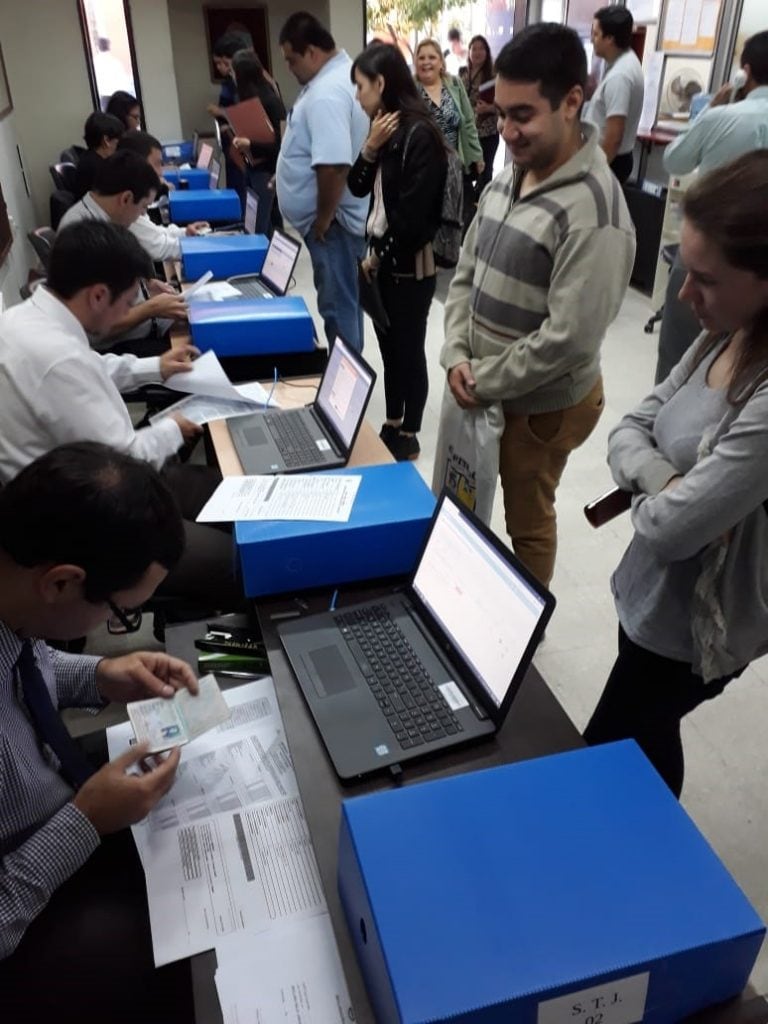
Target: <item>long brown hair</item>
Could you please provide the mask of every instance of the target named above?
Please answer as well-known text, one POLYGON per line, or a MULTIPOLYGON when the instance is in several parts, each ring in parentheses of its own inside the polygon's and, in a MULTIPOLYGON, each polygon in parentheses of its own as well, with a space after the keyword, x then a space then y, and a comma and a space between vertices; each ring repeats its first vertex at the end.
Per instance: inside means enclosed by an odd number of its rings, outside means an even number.
MULTIPOLYGON (((761 279, 768 279, 768 150, 758 150, 741 156, 732 162, 703 176, 689 188, 683 199, 682 210, 684 217, 713 244, 717 245, 726 261, 735 268, 749 272, 761 279)), ((728 401, 735 405, 744 403, 762 382, 768 379, 768 305, 745 330, 745 340, 735 366, 727 394, 728 401)), ((723 337, 715 334, 705 339, 698 353, 697 366, 723 337)))
POLYGON ((472 37, 467 48, 467 73, 468 79, 473 79, 479 70, 482 76, 481 85, 492 79, 494 74, 493 65, 493 60, 489 44, 487 40, 484 36, 478 34, 472 37), (472 47, 477 41, 485 47, 485 59, 478 69, 472 65, 470 55, 472 47))

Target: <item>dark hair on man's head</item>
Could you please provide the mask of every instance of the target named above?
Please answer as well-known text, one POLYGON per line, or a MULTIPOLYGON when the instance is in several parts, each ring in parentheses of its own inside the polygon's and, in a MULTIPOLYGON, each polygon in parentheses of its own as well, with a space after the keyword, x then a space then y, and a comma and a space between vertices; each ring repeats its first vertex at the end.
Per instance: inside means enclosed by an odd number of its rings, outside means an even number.
POLYGON ((300 10, 290 16, 281 29, 279 36, 279 45, 289 44, 294 53, 303 55, 311 44, 324 52, 330 52, 336 48, 335 40, 331 34, 314 15, 300 10))
POLYGON ((139 107, 138 99, 131 94, 123 90, 119 90, 111 95, 106 107, 106 112, 119 118, 124 124, 127 129, 129 127, 127 119, 131 111, 139 107))
POLYGON ((549 102, 553 110, 557 109, 564 98, 575 85, 585 89, 587 74, 586 54, 580 39, 574 30, 555 23, 539 23, 525 28, 502 48, 495 61, 495 71, 501 78, 511 81, 538 83, 540 92, 549 102))
POLYGON ((622 50, 630 48, 634 24, 633 17, 630 11, 624 7, 614 6, 607 6, 601 8, 594 13, 593 17, 599 23, 602 35, 612 37, 616 46, 622 50))
POLYGON ((136 238, 125 228, 107 221, 85 220, 64 227, 57 235, 50 255, 47 282, 49 289, 63 299, 70 299, 82 289, 98 284, 106 285, 109 289, 112 301, 135 285, 139 279, 154 276, 151 259, 136 238))
POLYGON ((92 603, 104 602, 117 592, 134 586, 154 562, 170 570, 178 562, 184 547, 183 522, 174 497, 155 469, 149 464, 98 443, 82 442, 59 446, 33 462, 0 491, 0 547, 16 564, 26 567, 72 564, 85 571, 84 596, 92 603))
POLYGON ((113 115, 100 112, 94 112, 87 118, 84 128, 84 139, 88 149, 96 150, 101 144, 104 138, 110 139, 119 139, 125 134, 125 126, 121 120, 113 115))
POLYGON ((741 57, 741 66, 749 64, 752 77, 759 85, 768 85, 768 31, 762 31, 750 37, 745 44, 741 57))
POLYGON ((461 33, 460 29, 456 27, 453 27, 448 30, 447 36, 448 40, 452 42, 457 41, 461 41, 461 33))
POLYGON ((146 160, 154 150, 158 150, 162 151, 162 144, 157 138, 146 132, 142 131, 131 131, 123 135, 118 145, 118 152, 123 151, 130 151, 138 155, 146 160))
POLYGON ((212 51, 214 57, 222 57, 231 59, 240 50, 253 48, 253 41, 250 35, 246 32, 234 31, 228 31, 217 39, 213 46, 212 51))
MULTIPOLYGON (((154 169, 148 164, 146 159, 137 153, 122 147, 114 154, 100 162, 95 173, 93 191, 103 196, 113 196, 129 190, 132 194, 134 203, 138 203, 153 192, 157 193, 160 188, 160 181, 154 169)), ((125 141, 125 135, 120 143, 125 141)))
POLYGON ((238 96, 242 100, 246 100, 258 95, 259 88, 265 81, 263 65, 253 49, 241 49, 232 57, 232 65, 238 96))

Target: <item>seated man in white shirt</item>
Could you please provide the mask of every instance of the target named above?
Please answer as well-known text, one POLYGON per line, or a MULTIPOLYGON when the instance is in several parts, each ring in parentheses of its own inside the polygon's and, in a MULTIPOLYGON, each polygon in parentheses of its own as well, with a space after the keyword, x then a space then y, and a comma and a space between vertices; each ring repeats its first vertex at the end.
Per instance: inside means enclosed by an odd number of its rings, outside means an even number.
POLYGON ((192 1019, 187 965, 155 971, 143 874, 128 827, 144 818, 172 786, 179 761, 178 749, 164 760, 149 758, 139 745, 100 769, 69 736, 58 717, 60 709, 70 707, 101 709, 108 702, 172 696, 179 688, 198 689, 190 666, 161 652, 140 652, 109 658, 61 653, 39 637, 65 641, 88 632, 117 613, 146 601, 181 554, 184 539, 181 520, 171 492, 151 467, 102 444, 82 443, 59 447, 30 465, 0 493, 0 986, 3 1024, 31 1021, 145 1021, 161 1019, 178 1023, 192 1019))
MULTIPOLYGON (((156 197, 160 184, 156 173, 146 161, 134 153, 125 150, 102 161, 96 172, 93 189, 67 211, 61 221, 58 231, 80 221, 109 221, 128 229, 143 214, 156 197)), ((144 356, 157 355, 168 348, 167 330, 174 322, 186 319, 187 307, 180 295, 169 285, 154 278, 154 270, 150 265, 137 290, 130 306, 103 339, 101 345, 118 354, 126 352, 144 356)))
MULTIPOLYGON (((90 347, 87 334, 105 334, 127 313, 139 278, 149 273, 149 258, 127 229, 97 220, 79 222, 59 232, 51 253, 47 284, 36 289, 30 299, 0 314, 0 483, 7 483, 30 462, 61 443, 84 440, 102 441, 160 468, 187 441, 195 440, 203 429, 176 413, 136 432, 120 393, 189 370, 196 350, 188 344, 167 351, 160 357, 141 359, 131 355, 98 354, 90 347)), ((163 586, 163 592, 215 608, 230 609, 242 603, 242 594, 234 578, 231 537, 225 532, 193 522, 220 478, 217 472, 202 466, 172 465, 164 471, 186 518, 187 549, 179 564, 163 586)))
MULTIPOLYGON (((161 226, 153 223, 148 214, 144 212, 130 225, 130 230, 140 242, 154 262, 180 259, 179 239, 184 236, 193 236, 199 234, 202 229, 207 229, 211 226, 205 221, 194 222, 184 227, 176 225, 161 226)), ((160 142, 150 134, 142 131, 124 134, 118 144, 118 151, 130 151, 145 159, 162 181, 162 147, 160 142)))

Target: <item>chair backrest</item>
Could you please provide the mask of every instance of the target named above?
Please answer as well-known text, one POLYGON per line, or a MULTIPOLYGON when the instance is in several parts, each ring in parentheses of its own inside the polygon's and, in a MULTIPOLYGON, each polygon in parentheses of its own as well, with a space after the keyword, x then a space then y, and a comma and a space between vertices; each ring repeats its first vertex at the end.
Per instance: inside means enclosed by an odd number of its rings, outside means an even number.
POLYGON ((51 193, 50 202, 50 216, 52 229, 56 231, 65 212, 75 203, 75 199, 71 192, 61 189, 57 189, 51 193))
POLYGON ((54 184, 57 189, 63 189, 73 193, 76 188, 76 166, 74 163, 62 162, 50 166, 50 171, 54 184))
POLYGON ((47 272, 51 250, 55 239, 55 233, 52 228, 47 226, 37 228, 27 234, 28 239, 43 267, 47 272))
POLYGON ((81 156, 87 151, 85 147, 75 144, 61 152, 59 159, 60 162, 77 164, 81 156))

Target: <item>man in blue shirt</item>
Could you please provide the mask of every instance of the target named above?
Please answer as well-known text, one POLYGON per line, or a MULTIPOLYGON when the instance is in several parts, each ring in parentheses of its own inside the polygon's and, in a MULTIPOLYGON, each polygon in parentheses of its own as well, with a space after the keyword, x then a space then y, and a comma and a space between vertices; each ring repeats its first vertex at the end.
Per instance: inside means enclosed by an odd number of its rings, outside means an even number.
POLYGON ((291 16, 281 30, 279 40, 286 64, 303 87, 290 113, 277 167, 277 192, 281 210, 305 240, 311 256, 319 309, 330 345, 338 335, 359 352, 363 346, 363 320, 357 288, 357 261, 364 256, 367 198, 353 198, 346 185, 349 168, 356 161, 369 130, 369 120, 356 100, 350 75, 352 62, 346 52, 337 50, 332 36, 311 14, 299 12, 291 16))
MULTIPOLYGON (((691 123, 690 127, 667 147, 664 154, 664 167, 671 175, 686 175, 697 169, 701 175, 728 163, 744 153, 768 147, 768 31, 762 31, 746 41, 741 58, 741 67, 746 77, 746 83, 736 91, 729 82, 718 91, 707 108, 691 123)), ((677 297, 687 273, 677 256, 672 267, 666 293, 659 342, 659 351, 655 380, 657 384, 663 381, 701 331, 701 326, 687 303, 680 302, 677 297)))
POLYGON ((207 111, 218 120, 221 128, 222 146, 225 157, 226 186, 237 191, 244 211, 245 203, 246 180, 243 172, 231 158, 229 154, 233 133, 226 119, 226 108, 235 105, 238 101, 237 91, 232 75, 232 59, 237 51, 251 49, 253 45, 250 36, 243 32, 230 31, 217 39, 212 50, 213 61, 217 74, 221 77, 220 92, 217 104, 208 104, 207 111))

